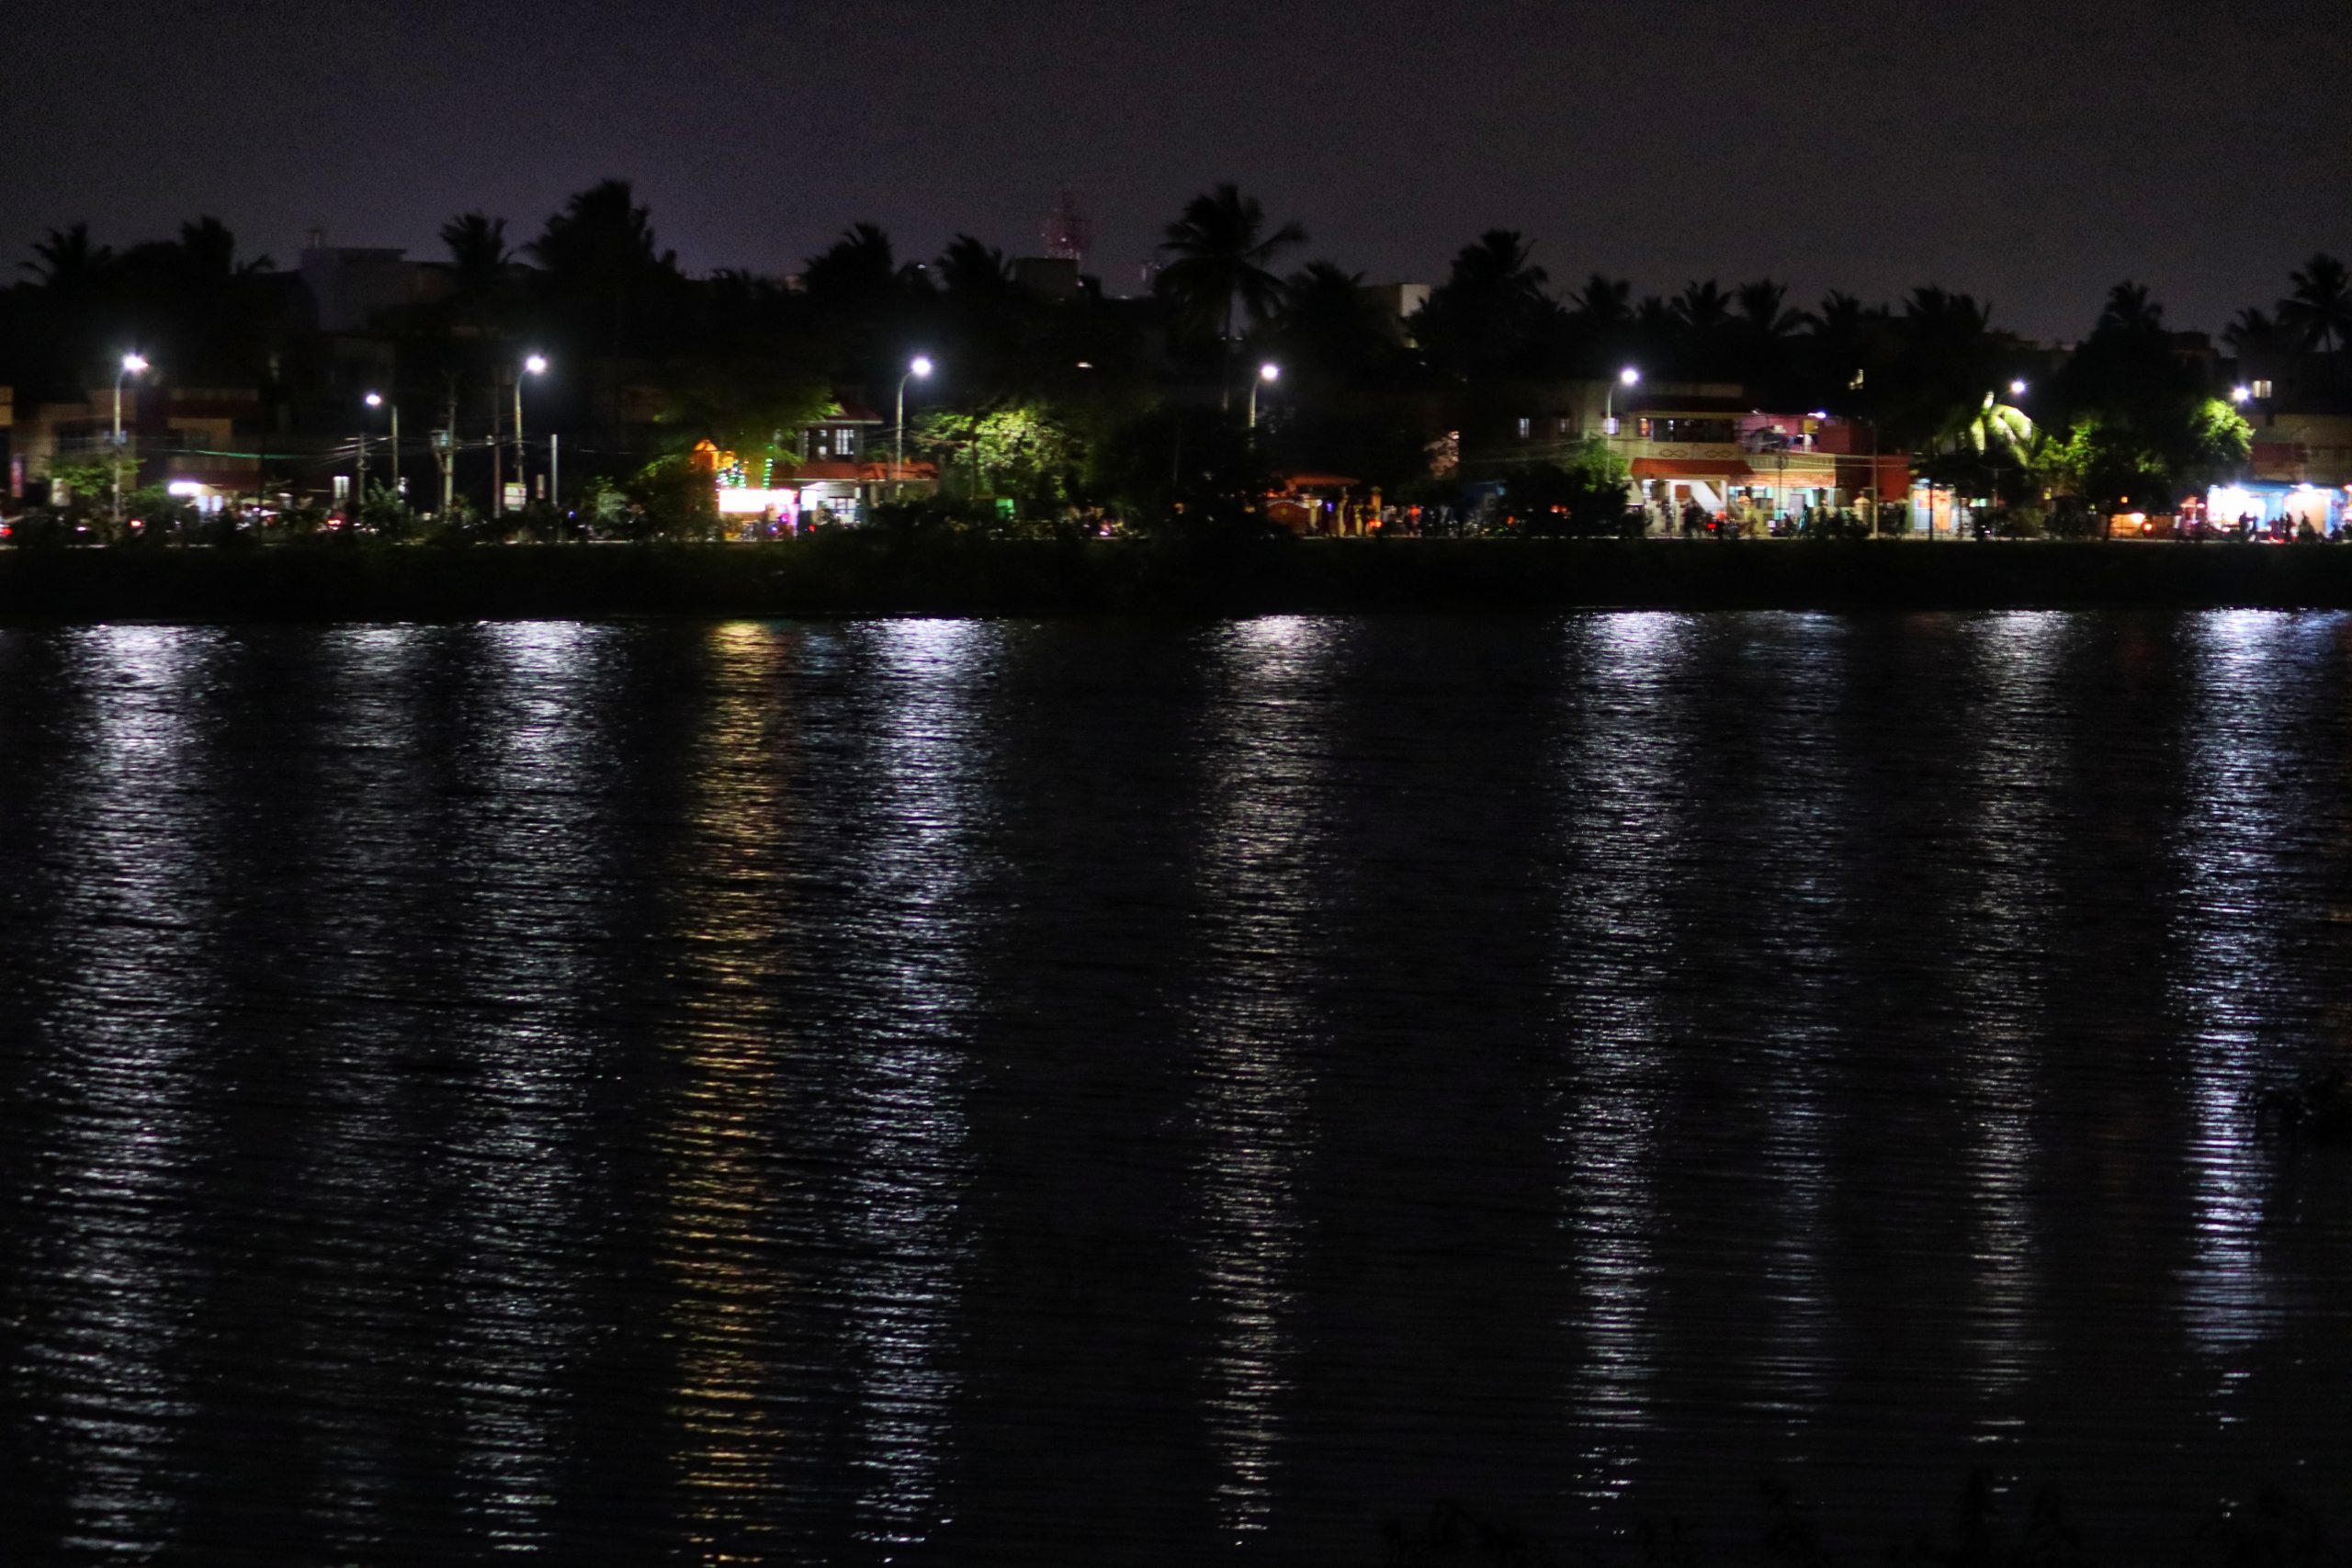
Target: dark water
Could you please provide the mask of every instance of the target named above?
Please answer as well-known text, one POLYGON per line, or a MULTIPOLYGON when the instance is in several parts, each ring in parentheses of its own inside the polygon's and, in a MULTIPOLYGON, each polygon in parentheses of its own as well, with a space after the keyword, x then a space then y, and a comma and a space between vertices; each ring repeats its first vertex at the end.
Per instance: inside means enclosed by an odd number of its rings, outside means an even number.
POLYGON ((1678 1514, 1725 1557, 1759 1534, 1758 1479, 1792 1482, 1851 1561, 1940 1520, 1973 1464, 2057 1489, 2096 1545, 2167 1550, 2214 1498, 2277 1483, 2327 1509, 2352 1493, 2352 1160, 2260 1137, 2247 1093, 2305 1063, 2352 1055, 2352 617, 2232 614, 2175 617, 1676 615, 1459 620, 0 631, 0 1562, 255 1564, 747 1562, 1375 1563, 1380 1523, 1446 1498, 1571 1541, 1678 1514))

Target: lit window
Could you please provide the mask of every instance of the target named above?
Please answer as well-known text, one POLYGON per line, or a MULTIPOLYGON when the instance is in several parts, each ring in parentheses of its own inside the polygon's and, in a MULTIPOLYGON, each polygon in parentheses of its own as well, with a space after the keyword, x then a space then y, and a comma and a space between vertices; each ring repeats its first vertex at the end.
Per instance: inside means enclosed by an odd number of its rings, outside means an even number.
POLYGON ((1532 435, 1532 418, 1525 416, 1521 416, 1517 421, 1517 434, 1520 439, 1526 440, 1532 435))
POLYGON ((1566 416, 1559 416, 1555 419, 1555 435, 1564 437, 1569 434, 1570 420, 1566 416))
POLYGON ((2268 379, 2256 379, 2250 384, 2253 397, 2263 400, 2267 400, 2273 397, 2273 382, 2268 379))
POLYGON ((844 428, 836 433, 836 448, 838 455, 845 457, 850 456, 855 451, 855 434, 853 430, 844 428))

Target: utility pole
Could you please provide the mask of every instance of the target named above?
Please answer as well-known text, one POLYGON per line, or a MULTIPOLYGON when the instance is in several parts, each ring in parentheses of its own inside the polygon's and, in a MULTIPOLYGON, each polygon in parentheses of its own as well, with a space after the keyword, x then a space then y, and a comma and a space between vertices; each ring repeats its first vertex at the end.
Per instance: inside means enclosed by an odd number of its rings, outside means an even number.
POLYGON ((525 508, 530 505, 523 422, 522 374, 519 368, 514 379, 514 425, 515 484, 521 491, 525 508))
POLYGON ((498 382, 498 371, 494 368, 491 400, 492 426, 489 441, 492 465, 491 504, 490 515, 495 518, 504 516, 503 473, 503 440, 502 426, 502 400, 499 395, 503 389, 498 382))
POLYGON ((437 454, 441 471, 441 495, 440 518, 444 527, 450 525, 454 504, 454 479, 458 412, 457 377, 453 374, 447 378, 446 424, 440 434, 440 443, 437 454))

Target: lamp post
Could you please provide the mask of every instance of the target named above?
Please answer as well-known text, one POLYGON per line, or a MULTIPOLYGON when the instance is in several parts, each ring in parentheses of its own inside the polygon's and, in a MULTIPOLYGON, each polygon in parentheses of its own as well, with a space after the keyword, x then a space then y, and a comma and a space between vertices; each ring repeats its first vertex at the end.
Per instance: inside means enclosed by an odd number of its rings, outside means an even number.
POLYGON ((906 388, 910 378, 928 378, 933 370, 933 362, 927 355, 917 355, 910 363, 898 384, 894 440, 893 489, 894 499, 902 491, 903 479, 906 388))
POLYGON ((2231 398, 2233 404, 2244 406, 2250 399, 2252 394, 2250 386, 2242 384, 2232 388, 2231 398))
MULTIPOLYGON (((548 367, 548 361, 542 354, 533 353, 523 360, 517 369, 514 382, 514 433, 515 461, 515 483, 525 491, 525 505, 528 505, 526 446, 524 438, 522 389, 524 375, 544 376, 548 367)), ((504 514, 503 486, 499 501, 499 514, 504 514)))
MULTIPOLYGON (((401 479, 398 468, 400 444, 400 424, 397 400, 370 390, 364 400, 368 408, 388 407, 390 420, 388 457, 387 461, 389 488, 396 502, 401 498, 401 479)), ((361 505, 365 504, 364 479, 366 457, 366 438, 364 433, 361 439, 360 475, 363 482, 360 496, 361 505)))
POLYGON ((1616 424, 1613 411, 1613 398, 1615 390, 1621 385, 1628 389, 1637 385, 1641 378, 1641 373, 1636 367, 1627 367, 1620 371, 1616 378, 1606 389, 1604 400, 1604 434, 1612 436, 1616 434, 1616 424))
MULTIPOLYGON (((364 421, 357 436, 355 488, 348 520, 355 528, 365 506, 368 435, 364 421)), ((363 403, 370 409, 380 407, 383 400, 379 393, 370 391, 364 395, 363 403)))
POLYGON ((1254 433, 1258 418, 1258 399, 1261 387, 1277 381, 1281 374, 1281 367, 1272 362, 1261 364, 1257 376, 1251 382, 1248 406, 1247 425, 1254 433))
POLYGON ((112 499, 111 509, 112 520, 118 530, 121 523, 121 497, 122 486, 121 465, 124 438, 121 415, 122 388, 126 376, 145 373, 150 367, 148 363, 138 352, 126 353, 121 359, 114 387, 111 445, 112 499))

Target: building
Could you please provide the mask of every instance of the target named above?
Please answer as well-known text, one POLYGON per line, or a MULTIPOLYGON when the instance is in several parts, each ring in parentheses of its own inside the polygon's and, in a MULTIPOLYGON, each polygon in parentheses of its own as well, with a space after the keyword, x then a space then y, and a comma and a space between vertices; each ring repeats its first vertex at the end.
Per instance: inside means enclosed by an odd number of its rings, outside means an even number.
POLYGON ((899 491, 909 494, 929 493, 936 487, 937 472, 933 463, 911 459, 899 466, 891 426, 854 391, 845 391, 831 412, 799 430, 785 453, 753 459, 721 450, 707 439, 695 447, 696 460, 712 473, 723 518, 770 519, 791 530, 824 523, 856 524, 870 519, 872 506, 899 491))
POLYGON ((327 246, 323 231, 312 230, 300 258, 297 272, 311 301, 316 328, 330 334, 364 332, 384 312, 446 300, 455 289, 454 276, 446 265, 406 260, 404 249, 327 246))
MULTIPOLYGON (((257 389, 130 385, 121 393, 121 419, 126 448, 136 460, 136 468, 125 477, 126 489, 163 483, 180 495, 198 500, 254 491, 261 482, 260 436, 266 412, 257 389)), ((114 388, 91 388, 82 400, 42 402, 12 413, 11 472, 26 480, 48 479, 54 465, 101 457, 113 445, 114 388)))
POLYGON ((1394 283, 1375 285, 1360 285, 1357 292, 1387 328, 1396 342, 1410 345, 1413 341, 1409 323, 1414 316, 1427 304, 1432 286, 1423 283, 1394 283))

